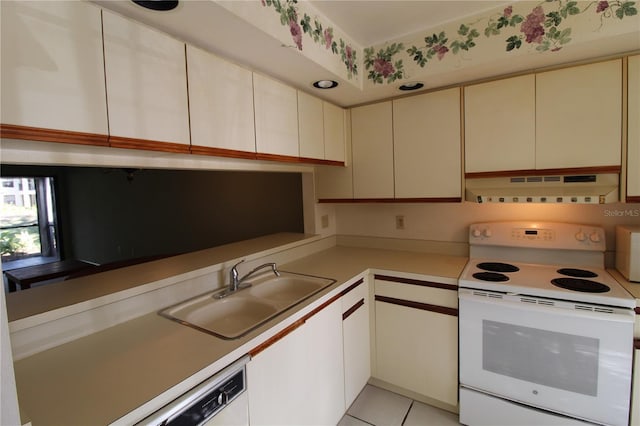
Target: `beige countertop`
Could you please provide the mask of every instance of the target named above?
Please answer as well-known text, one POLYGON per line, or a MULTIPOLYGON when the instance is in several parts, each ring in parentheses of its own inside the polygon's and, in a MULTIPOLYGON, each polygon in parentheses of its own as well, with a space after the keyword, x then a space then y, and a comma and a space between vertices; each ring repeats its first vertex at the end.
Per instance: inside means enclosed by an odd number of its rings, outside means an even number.
POLYGON ((387 250, 337 246, 280 266, 282 270, 336 278, 336 284, 238 340, 223 340, 173 322, 154 313, 148 314, 15 362, 15 371, 20 407, 24 420, 31 420, 35 426, 50 424, 83 425, 106 424, 118 421, 124 423, 140 420, 140 415, 145 415, 187 390, 241 356, 329 297, 335 294, 351 280, 368 269, 384 272, 398 271, 400 277, 414 275, 440 277, 441 281, 455 283, 467 260, 462 257, 387 250))

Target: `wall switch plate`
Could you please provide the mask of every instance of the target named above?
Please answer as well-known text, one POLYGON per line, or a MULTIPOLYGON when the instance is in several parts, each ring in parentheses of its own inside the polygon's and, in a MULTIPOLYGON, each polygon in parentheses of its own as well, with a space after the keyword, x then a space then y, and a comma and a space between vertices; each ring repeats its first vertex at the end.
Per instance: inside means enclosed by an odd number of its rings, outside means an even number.
POLYGON ((329 224, 329 216, 325 214, 321 216, 321 226, 324 230, 324 228, 328 228, 329 224))
POLYGON ((395 217, 396 229, 401 230, 405 229, 405 219, 403 215, 398 215, 395 217))

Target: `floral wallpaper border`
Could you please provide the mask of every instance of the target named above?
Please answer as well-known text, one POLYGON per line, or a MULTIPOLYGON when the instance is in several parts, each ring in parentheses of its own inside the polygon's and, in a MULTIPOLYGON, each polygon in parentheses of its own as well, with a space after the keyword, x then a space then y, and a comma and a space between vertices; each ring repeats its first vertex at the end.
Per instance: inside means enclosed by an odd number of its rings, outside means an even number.
POLYGON ((441 61, 448 56, 456 55, 474 48, 483 40, 502 35, 504 31, 516 32, 504 40, 505 52, 511 52, 521 48, 524 43, 534 46, 537 52, 557 52, 572 41, 572 28, 568 23, 574 17, 590 13, 596 14, 600 21, 600 28, 609 20, 618 20, 637 15, 636 2, 624 0, 599 0, 587 2, 556 0, 549 0, 538 3, 527 15, 515 14, 512 6, 505 7, 502 12, 474 22, 460 25, 456 34, 448 34, 444 31, 425 36, 423 45, 418 46, 414 45, 406 49, 403 43, 393 43, 376 51, 373 46, 364 49, 364 66, 368 72, 367 79, 376 84, 388 84, 405 77, 404 59, 397 56, 407 54, 410 59, 423 69, 433 60, 441 61), (580 8, 586 2, 586 6, 580 8))
POLYGON ((300 19, 299 14, 298 0, 260 0, 263 7, 271 7, 280 15, 280 23, 284 26, 288 26, 293 41, 298 50, 303 51, 303 34, 307 34, 311 39, 315 43, 323 46, 333 54, 340 55, 341 62, 343 63, 347 71, 347 75, 349 79, 356 78, 358 74, 357 51, 352 45, 346 42, 340 37, 338 41, 334 40, 334 31, 333 27, 324 27, 318 16, 312 19, 306 12, 300 19))

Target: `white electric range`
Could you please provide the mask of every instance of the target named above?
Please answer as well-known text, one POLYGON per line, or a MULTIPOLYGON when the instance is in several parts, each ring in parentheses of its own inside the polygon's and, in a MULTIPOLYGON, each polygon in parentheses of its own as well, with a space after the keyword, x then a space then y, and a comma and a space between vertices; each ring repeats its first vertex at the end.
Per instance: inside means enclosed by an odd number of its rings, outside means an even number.
POLYGON ((540 222, 494 222, 473 224, 469 228, 470 259, 459 279, 460 363, 460 422, 468 425, 597 424, 628 425, 635 300, 604 268, 605 234, 602 228, 590 225, 540 222))

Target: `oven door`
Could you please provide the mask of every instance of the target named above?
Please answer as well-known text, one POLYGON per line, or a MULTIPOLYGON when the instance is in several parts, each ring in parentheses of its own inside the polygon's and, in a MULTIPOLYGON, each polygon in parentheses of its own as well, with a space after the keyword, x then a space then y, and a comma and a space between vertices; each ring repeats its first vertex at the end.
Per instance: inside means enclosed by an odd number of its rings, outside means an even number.
POLYGON ((460 379, 461 385, 525 404, 574 417, 610 425, 628 425, 632 366, 633 314, 631 310, 617 309, 544 299, 472 290, 461 288, 459 292, 460 379))

